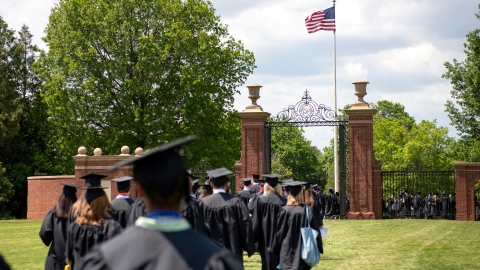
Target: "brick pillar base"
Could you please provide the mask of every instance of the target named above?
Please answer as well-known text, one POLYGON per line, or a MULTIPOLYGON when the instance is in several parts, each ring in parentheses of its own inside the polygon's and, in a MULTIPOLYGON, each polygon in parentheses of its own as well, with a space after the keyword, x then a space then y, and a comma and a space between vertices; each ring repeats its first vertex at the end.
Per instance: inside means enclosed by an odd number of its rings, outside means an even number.
POLYGON ((474 193, 475 185, 480 179, 480 163, 469 163, 461 161, 457 161, 455 164, 455 177, 456 185, 455 189, 456 205, 456 220, 471 221, 475 221, 475 200, 474 193))

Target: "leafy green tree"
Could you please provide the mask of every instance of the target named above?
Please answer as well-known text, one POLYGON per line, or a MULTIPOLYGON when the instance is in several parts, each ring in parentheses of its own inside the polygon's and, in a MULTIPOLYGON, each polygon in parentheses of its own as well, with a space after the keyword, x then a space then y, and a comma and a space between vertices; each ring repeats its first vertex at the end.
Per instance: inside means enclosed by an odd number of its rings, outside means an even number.
POLYGON ((19 63, 19 57, 18 52, 16 49, 16 42, 15 31, 8 28, 8 25, 0 15, 0 145, 4 146, 8 139, 12 138, 18 133, 19 129, 18 123, 19 123, 22 111, 21 96, 17 91, 18 87, 18 82, 15 78, 17 74, 19 63))
POLYGON ((2 93, 0 114, 2 119, 0 126, 0 145, 2 149, 0 153, 0 160, 5 170, 5 176, 13 186, 14 193, 11 200, 2 203, 14 217, 25 217, 27 197, 27 177, 39 172, 55 173, 52 163, 53 149, 49 143, 49 130, 47 123, 46 105, 39 87, 40 83, 32 67, 37 58, 37 48, 32 43, 32 36, 25 24, 17 34, 14 30, 8 29, 7 23, 0 18, 0 34, 1 46, 0 53, 1 85, 0 89, 2 93))
POLYGON ((170 140, 189 134, 199 134, 201 139, 186 149, 187 154, 191 153, 188 165, 193 165, 201 159, 208 159, 212 165, 232 167, 240 152, 240 129, 231 128, 240 121, 233 111, 234 95, 255 67, 253 54, 244 48, 241 42, 231 37, 210 3, 202 0, 120 0, 116 1, 62 0, 52 10, 44 39, 50 51, 42 53, 37 70, 43 80, 50 118, 56 135, 57 150, 68 160, 80 144, 90 149, 101 147, 106 154, 116 154, 122 145, 139 146, 147 149, 170 140))
POLYGON ((0 218, 9 217, 10 215, 10 211, 8 207, 8 204, 10 200, 14 193, 13 186, 8 180, 5 176, 5 168, 3 168, 1 162, 0 165, 0 218))
POLYGON ((272 166, 272 172, 281 174, 288 178, 292 178, 299 181, 305 181, 312 182, 318 179, 317 177, 320 172, 319 152, 317 148, 311 145, 311 142, 306 139, 303 134, 305 132, 300 128, 293 125, 287 127, 280 127, 272 128, 272 155, 273 159, 272 166))
POLYGON ((446 170, 453 169, 454 155, 453 148, 455 144, 454 140, 448 136, 448 129, 444 127, 437 127, 436 119, 432 121, 424 120, 417 124, 414 118, 409 115, 404 109, 403 104, 383 100, 371 106, 378 110, 379 114, 374 117, 374 146, 376 159, 382 161, 382 170, 398 170, 410 168, 429 169, 446 170))
MULTIPOLYGON (((458 143, 459 150, 468 150, 469 153, 461 153, 461 158, 465 158, 465 161, 480 161, 480 120, 479 122, 480 113, 480 29, 475 29, 466 35, 467 42, 464 45, 466 57, 464 61, 460 61, 453 59, 452 63, 448 62, 444 64, 447 69, 446 73, 441 77, 450 80, 452 86, 451 95, 454 100, 448 100, 446 104, 446 110, 452 123, 456 128, 462 140, 458 143)), ((480 12, 475 16, 480 20, 480 12)))

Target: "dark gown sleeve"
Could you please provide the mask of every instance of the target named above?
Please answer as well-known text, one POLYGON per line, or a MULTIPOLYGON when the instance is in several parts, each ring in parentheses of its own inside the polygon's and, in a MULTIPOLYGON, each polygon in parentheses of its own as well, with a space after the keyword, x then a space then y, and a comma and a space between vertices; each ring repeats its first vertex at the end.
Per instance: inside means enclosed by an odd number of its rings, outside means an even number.
POLYGON ((205 235, 208 235, 207 228, 205 222, 203 211, 201 210, 198 202, 193 200, 194 199, 187 199, 183 207, 182 211, 182 215, 185 217, 192 227, 193 230, 199 233, 201 233, 205 235))
POLYGON ((0 269, 3 270, 9 270, 11 269, 7 262, 6 262, 2 256, 1 254, 0 257, 0 269))
POLYGON ((71 238, 72 236, 72 232, 73 228, 76 224, 74 221, 73 222, 69 224, 65 241, 65 258, 71 260, 73 260, 73 243, 71 238))
POLYGON ((313 216, 312 210, 313 209, 309 208, 309 212, 310 226, 311 228, 316 230, 318 233, 316 240, 317 241, 317 245, 319 252, 323 254, 323 244, 321 234, 319 230, 319 227, 324 224, 323 223, 322 221, 321 225, 315 217, 311 217, 313 216))
POLYGON ((49 246, 53 240, 53 214, 51 209, 47 214, 44 219, 40 230, 39 235, 41 239, 46 246, 49 246))
POLYGON ((254 194, 251 199, 249 203, 248 204, 248 212, 249 214, 253 214, 253 212, 257 203, 258 197, 258 195, 254 194))
POLYGON ((81 269, 98 270, 108 270, 107 262, 104 259, 101 252, 100 251, 100 245, 97 245, 87 254, 83 257, 79 265, 81 269))
POLYGON ((236 203, 238 219, 241 223, 240 230, 242 245, 243 248, 247 253, 249 257, 254 254, 256 250, 255 247, 253 231, 252 226, 252 222, 248 213, 247 207, 246 206, 241 199, 238 199, 236 203))
POLYGON ((260 236, 262 217, 260 216, 262 212, 260 208, 261 207, 261 203, 260 203, 258 198, 254 200, 253 199, 250 203, 249 208, 251 208, 252 221, 252 225, 254 242, 258 242, 260 236))
POLYGON ((280 252, 282 241, 286 236, 288 231, 288 215, 287 211, 283 208, 281 208, 278 215, 278 223, 276 236, 272 246, 272 250, 274 254, 279 254, 280 252))
POLYGON ((206 266, 205 266, 204 270, 240 270, 244 269, 243 266, 242 262, 238 259, 238 257, 231 252, 226 250, 225 250, 218 252, 211 257, 208 261, 206 266))

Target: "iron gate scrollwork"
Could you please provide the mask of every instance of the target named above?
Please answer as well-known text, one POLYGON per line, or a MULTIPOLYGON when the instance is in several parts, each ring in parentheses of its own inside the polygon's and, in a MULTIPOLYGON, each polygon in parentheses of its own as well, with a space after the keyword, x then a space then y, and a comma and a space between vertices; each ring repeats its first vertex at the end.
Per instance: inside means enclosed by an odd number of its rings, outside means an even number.
POLYGON ((271 117, 271 121, 266 124, 269 126, 282 126, 286 122, 302 127, 315 126, 336 126, 347 123, 347 121, 338 121, 335 111, 322 104, 319 104, 312 100, 308 90, 305 90, 303 97, 296 105, 291 105, 279 112, 276 117, 271 117))
POLYGON ((339 126, 339 153, 340 185, 340 211, 341 216, 346 216, 346 207, 345 203, 346 199, 346 150, 346 128, 349 121, 339 120, 337 118, 336 112, 322 104, 319 104, 312 100, 308 90, 305 90, 303 97, 296 105, 291 105, 279 112, 276 117, 272 117, 266 122, 264 130, 264 173, 271 173, 271 127, 286 127, 295 126, 299 127, 322 126, 339 126))

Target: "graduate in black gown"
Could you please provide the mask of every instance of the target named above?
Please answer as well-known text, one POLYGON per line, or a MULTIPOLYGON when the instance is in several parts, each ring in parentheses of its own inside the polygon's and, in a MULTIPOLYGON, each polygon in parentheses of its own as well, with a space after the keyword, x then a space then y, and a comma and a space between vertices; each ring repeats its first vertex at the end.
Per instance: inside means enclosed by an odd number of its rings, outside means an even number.
POLYGON ((262 270, 275 270, 280 260, 277 254, 272 252, 277 230, 278 220, 278 214, 287 201, 282 195, 282 188, 278 181, 279 174, 269 174, 268 175, 264 175, 266 182, 264 186, 264 191, 263 195, 257 197, 253 204, 252 218, 254 235, 254 239, 258 244, 258 248, 262 261, 262 270))
POLYGON ((252 174, 253 182, 251 187, 250 190, 253 194, 255 194, 259 192, 261 187, 260 186, 259 182, 260 180, 260 175, 258 174, 252 174))
POLYGON ((62 183, 64 186, 61 194, 55 206, 48 212, 43 221, 39 234, 40 238, 46 246, 50 246, 45 264, 45 270, 56 269, 63 270, 66 264, 65 249, 65 243, 67 231, 70 222, 69 215, 71 207, 77 200, 76 194, 78 186, 62 183))
POLYGON ((333 217, 334 213, 334 209, 335 205, 336 197, 334 193, 333 188, 329 188, 328 193, 325 200, 325 216, 329 218, 330 219, 333 217))
MULTIPOLYGON (((278 217, 278 226, 276 238, 273 248, 274 253, 279 254, 281 265, 281 269, 295 269, 300 270, 307 269, 311 269, 301 258, 301 248, 302 238, 300 229, 305 226, 305 210, 304 191, 311 192, 303 187, 301 186, 305 183, 295 181, 287 184, 289 187, 289 195, 286 205, 281 210, 278 217)), ((323 223, 318 223, 317 221, 313 216, 312 210, 309 206, 309 223, 311 228, 318 231, 323 227, 323 223)), ((321 236, 319 231, 317 238, 317 246, 320 253, 323 253, 323 248, 321 236)))
POLYGON ((206 224, 204 219, 202 210, 200 208, 198 200, 193 192, 193 187, 198 181, 192 181, 191 177, 191 173, 187 170, 187 174, 189 178, 189 195, 185 197, 184 202, 182 205, 182 209, 181 213, 187 220, 190 224, 193 230, 197 232, 202 234, 209 235, 206 224))
POLYGON ((135 201, 130 198, 129 193, 132 177, 128 176, 112 179, 112 181, 116 182, 117 188, 119 193, 115 199, 110 202, 115 212, 115 218, 120 224, 124 229, 127 225, 128 220, 130 213, 133 202, 135 201))
POLYGON ((200 205, 204 214, 205 220, 209 227, 212 235, 211 238, 226 248, 232 250, 243 262, 243 251, 246 251, 249 257, 254 254, 255 248, 252 227, 252 222, 249 216, 247 208, 241 199, 230 194, 226 193, 229 183, 228 175, 234 173, 224 168, 220 168, 206 172, 210 177, 213 188, 213 194, 200 200, 200 205))
POLYGON ((243 183, 244 181, 244 185, 243 189, 236 193, 235 196, 236 196, 242 199, 242 200, 248 208, 248 204, 250 200, 254 195, 251 190, 252 182, 253 179, 251 178, 242 178, 243 183))
POLYGON ((142 156, 123 161, 113 166, 111 170, 133 163, 133 175, 139 186, 139 193, 143 197, 148 213, 146 217, 140 217, 136 220, 135 225, 129 227, 117 237, 97 247, 84 257, 80 263, 81 269, 95 270, 100 269, 126 270, 141 269, 191 269, 195 270, 200 269, 243 269, 240 260, 230 251, 226 250, 203 235, 193 231, 188 221, 184 219, 180 213, 182 201, 188 194, 188 181, 183 158, 177 153, 176 148, 195 139, 195 135, 165 144, 142 156))
POLYGON ((69 226, 67 236, 65 255, 67 262, 73 270, 86 268, 76 266, 80 259, 91 250, 94 246, 110 239, 121 232, 122 228, 118 222, 112 218, 108 212, 110 205, 108 197, 104 191, 105 187, 101 187, 101 180, 105 175, 91 174, 80 177, 86 179, 86 187, 81 188, 86 190, 84 203, 81 207, 78 217, 69 226))

